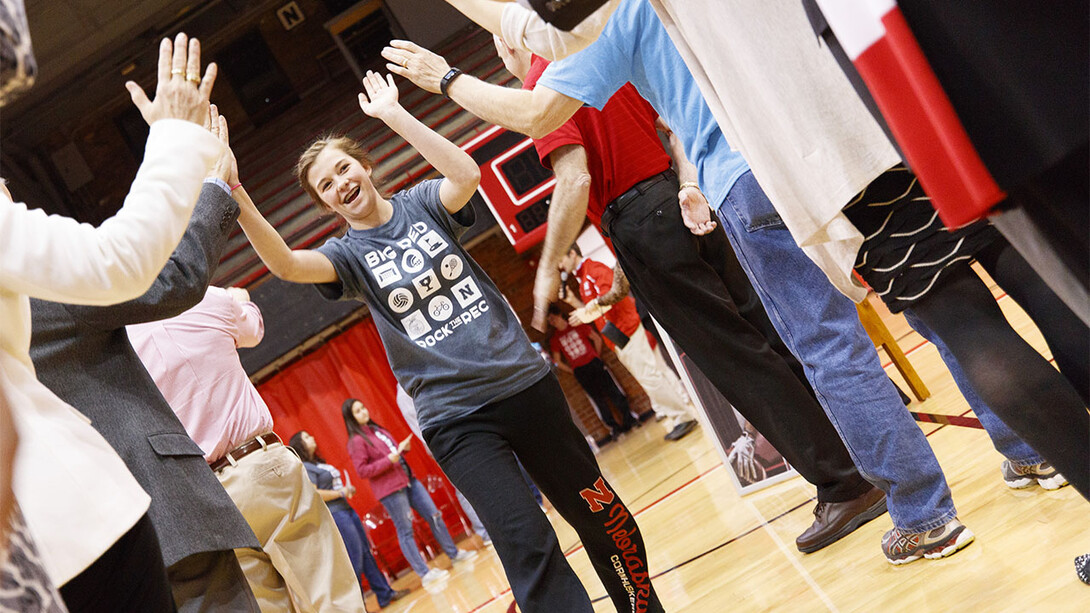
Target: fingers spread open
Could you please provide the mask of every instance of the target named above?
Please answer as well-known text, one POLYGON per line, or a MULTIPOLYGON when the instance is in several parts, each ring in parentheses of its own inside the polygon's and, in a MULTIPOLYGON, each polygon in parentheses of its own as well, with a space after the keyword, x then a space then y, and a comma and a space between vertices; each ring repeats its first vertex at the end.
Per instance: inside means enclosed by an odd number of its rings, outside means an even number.
POLYGON ((181 32, 176 36, 174 44, 171 71, 171 77, 174 78, 184 79, 187 57, 187 48, 188 38, 186 34, 181 32))
POLYGON ((173 48, 172 41, 168 38, 163 38, 160 44, 158 66, 158 85, 164 85, 171 77, 171 67, 173 48))
POLYGON ((187 79, 191 74, 195 77, 200 76, 200 44, 198 38, 193 38, 189 40, 186 68, 186 73, 187 79))
POLYGON ((228 124, 226 119, 224 116, 220 115, 218 119, 219 129, 219 135, 221 140, 225 145, 229 146, 229 139, 228 124))
POLYGON ((214 63, 210 63, 207 67, 203 78, 199 86, 198 90, 203 100, 209 100, 218 72, 218 66, 214 63))
POLYGON ((145 115, 145 111, 151 104, 151 103, 143 89, 136 83, 132 81, 127 81, 125 85, 135 106, 140 110, 142 115, 145 115))
POLYGON ((390 41, 390 46, 400 49, 406 50, 412 53, 419 51, 422 48, 417 45, 411 41, 395 39, 390 41))

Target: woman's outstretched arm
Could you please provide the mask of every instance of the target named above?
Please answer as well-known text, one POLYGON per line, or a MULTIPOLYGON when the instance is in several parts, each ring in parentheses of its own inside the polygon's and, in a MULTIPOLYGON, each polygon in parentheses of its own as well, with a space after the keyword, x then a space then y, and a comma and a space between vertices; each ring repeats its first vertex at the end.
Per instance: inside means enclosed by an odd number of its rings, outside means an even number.
POLYGON ((401 136, 429 162, 444 178, 440 186, 440 199, 449 213, 456 213, 469 201, 477 188, 480 178, 480 171, 475 161, 457 146, 426 126, 410 114, 398 102, 398 91, 390 74, 385 78, 369 70, 363 82, 366 93, 361 93, 359 97, 360 105, 365 114, 379 119, 401 136))

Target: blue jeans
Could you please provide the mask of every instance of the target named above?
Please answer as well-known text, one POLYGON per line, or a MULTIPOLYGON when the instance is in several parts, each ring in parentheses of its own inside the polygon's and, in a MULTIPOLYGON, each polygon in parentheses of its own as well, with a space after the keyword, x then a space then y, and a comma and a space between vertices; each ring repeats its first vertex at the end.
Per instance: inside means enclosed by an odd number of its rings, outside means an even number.
POLYGON ((448 556, 455 557, 458 551, 442 519, 442 515, 435 505, 424 485, 415 478, 410 478, 409 486, 380 499, 394 523, 402 551, 406 559, 415 572, 422 577, 430 570, 420 552, 413 534, 412 510, 414 510, 427 521, 439 545, 448 556))
POLYGON ((863 328, 853 302, 839 292, 798 246, 750 171, 739 178, 718 210, 718 215, 739 259, 783 341, 802 364, 819 401, 849 451, 861 474, 887 493, 888 511, 895 526, 907 532, 922 532, 943 525, 956 516, 951 494, 939 465, 924 436, 901 401, 898 392, 882 368, 873 344, 863 328))
POLYGON ((1038 464, 1045 459, 999 419, 973 388, 961 366, 943 341, 909 308, 903 312, 910 326, 926 339, 935 345, 942 359, 952 376, 958 388, 991 439, 995 449, 1014 464, 1024 466, 1038 464))
POLYGON ((389 604, 394 593, 375 561, 370 549, 370 545, 358 514, 352 509, 338 509, 331 513, 344 542, 347 551, 357 577, 362 573, 366 578, 377 598, 380 606, 384 607, 389 604))

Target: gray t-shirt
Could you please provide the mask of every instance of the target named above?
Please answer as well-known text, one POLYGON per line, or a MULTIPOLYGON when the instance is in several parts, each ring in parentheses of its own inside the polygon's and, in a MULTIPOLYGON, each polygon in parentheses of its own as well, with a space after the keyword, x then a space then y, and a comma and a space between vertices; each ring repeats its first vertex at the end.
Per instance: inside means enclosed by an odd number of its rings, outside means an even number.
POLYGON ((328 300, 363 299, 369 306, 394 374, 416 402, 421 430, 455 420, 489 404, 512 396, 540 380, 549 370, 532 347, 516 316, 491 280, 458 242, 458 238, 472 222, 472 210, 468 205, 454 218, 444 208, 439 197, 440 180, 428 180, 392 196, 393 218, 379 227, 364 230, 350 229, 344 237, 331 239, 317 249, 331 260, 341 281, 315 286, 328 300))

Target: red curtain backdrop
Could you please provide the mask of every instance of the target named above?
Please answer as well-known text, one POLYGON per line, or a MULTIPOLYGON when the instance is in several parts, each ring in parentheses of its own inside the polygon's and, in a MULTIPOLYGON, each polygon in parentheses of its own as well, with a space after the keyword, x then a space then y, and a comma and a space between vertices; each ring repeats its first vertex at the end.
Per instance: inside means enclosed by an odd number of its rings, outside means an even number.
MULTIPOLYGON (((276 433, 286 442, 298 431, 305 430, 315 437, 320 455, 329 463, 347 472, 358 492, 349 502, 361 517, 380 504, 371 492, 368 481, 357 475, 346 450, 347 437, 340 406, 349 397, 357 398, 368 407, 372 420, 389 430, 398 441, 412 433, 396 405, 396 380, 391 370, 373 319, 368 317, 258 387, 271 412, 276 433)), ((424 451, 422 442, 414 438, 414 443, 405 457, 416 477, 426 484, 428 475, 437 475, 442 479, 445 493, 453 490, 435 461, 424 451)), ((395 573, 403 563, 392 528, 370 536, 372 541, 395 573)), ((452 505, 453 496, 441 493, 432 495, 437 505, 445 511, 444 518, 453 536, 463 532, 456 501, 452 505)))

